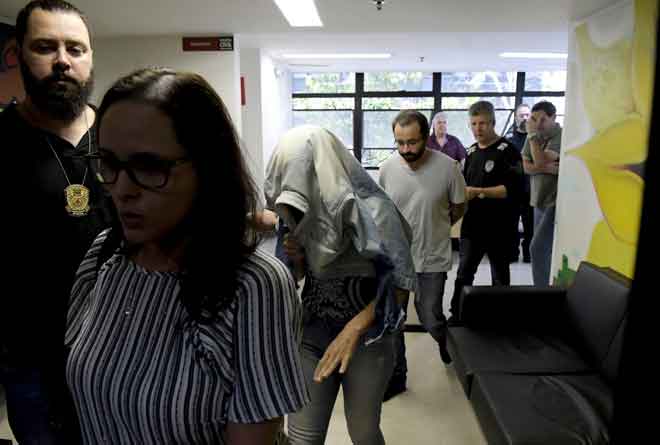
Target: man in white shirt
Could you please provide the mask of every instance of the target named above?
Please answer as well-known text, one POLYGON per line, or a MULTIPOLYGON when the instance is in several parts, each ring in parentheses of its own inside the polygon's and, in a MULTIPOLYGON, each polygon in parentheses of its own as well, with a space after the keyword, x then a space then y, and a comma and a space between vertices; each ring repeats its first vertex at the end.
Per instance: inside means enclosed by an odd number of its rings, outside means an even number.
MULTIPOLYGON (((449 364, 451 360, 446 349, 446 320, 443 310, 443 298, 446 276, 452 265, 452 256, 450 230, 452 224, 463 216, 465 209, 465 182, 458 162, 443 153, 427 149, 426 144, 429 134, 429 125, 425 115, 413 110, 403 110, 394 120, 392 126, 398 152, 394 154, 380 166, 379 183, 392 199, 407 220, 413 232, 412 254, 417 276, 417 288, 415 294, 415 305, 420 321, 438 343, 442 360, 449 364)), ((405 345, 400 335, 401 342, 390 393, 396 394, 405 390, 405 345)))

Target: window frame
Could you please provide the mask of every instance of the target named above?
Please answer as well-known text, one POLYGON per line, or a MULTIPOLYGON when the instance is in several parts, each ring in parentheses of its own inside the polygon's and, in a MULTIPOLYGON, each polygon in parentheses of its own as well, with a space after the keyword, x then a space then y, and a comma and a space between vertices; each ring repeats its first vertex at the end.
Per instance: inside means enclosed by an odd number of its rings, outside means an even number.
MULTIPOLYGON (((435 100, 431 116, 442 110, 442 104, 443 98, 456 97, 514 97, 514 110, 503 108, 497 108, 496 111, 514 111, 517 106, 524 102, 523 97, 565 97, 565 91, 545 91, 525 90, 525 72, 516 72, 516 87, 515 92, 442 92, 442 72, 432 72, 433 84, 432 91, 368 91, 364 90, 365 83, 364 72, 355 72, 355 93, 292 93, 292 99, 299 98, 354 98, 354 106, 353 110, 335 109, 296 109, 292 107, 292 111, 353 111, 353 153, 362 164, 362 150, 392 150, 393 147, 364 147, 364 113, 374 111, 399 111, 397 110, 362 110, 362 98, 408 98, 431 97, 435 100)), ((467 109, 447 109, 446 111, 463 111, 467 113, 467 109)), ((370 166, 364 166, 368 170, 378 170, 378 167, 370 166)))

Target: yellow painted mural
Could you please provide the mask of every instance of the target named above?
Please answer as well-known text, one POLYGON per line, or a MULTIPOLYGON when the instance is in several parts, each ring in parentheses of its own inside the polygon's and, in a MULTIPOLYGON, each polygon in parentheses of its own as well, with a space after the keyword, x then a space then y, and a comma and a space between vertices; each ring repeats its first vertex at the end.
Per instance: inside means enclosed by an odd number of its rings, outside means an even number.
MULTIPOLYGON (((647 156, 650 119, 653 91, 658 0, 634 0, 632 35, 625 35, 605 46, 596 43, 592 37, 593 31, 588 20, 576 27, 574 33, 574 47, 576 51, 577 87, 581 97, 581 109, 592 130, 592 137, 576 146, 566 148, 565 153, 568 157, 576 157, 583 163, 590 176, 602 217, 594 226, 584 259, 598 265, 610 267, 629 277, 633 275, 643 196, 643 167, 647 156)), ((561 283, 567 274, 565 258, 559 265, 555 253, 555 262, 560 268, 553 281, 561 283)), ((561 254, 570 247, 562 244, 561 235, 554 248, 561 254)), ((562 190, 560 176, 560 201, 563 193, 571 193, 568 189, 562 190)))

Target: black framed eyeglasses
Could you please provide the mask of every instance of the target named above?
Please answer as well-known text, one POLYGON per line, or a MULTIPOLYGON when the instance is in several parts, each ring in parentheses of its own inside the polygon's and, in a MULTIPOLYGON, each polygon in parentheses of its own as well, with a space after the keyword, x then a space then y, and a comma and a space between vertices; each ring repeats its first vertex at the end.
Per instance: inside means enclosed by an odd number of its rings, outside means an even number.
POLYGON ((116 183, 120 172, 124 169, 132 181, 142 188, 151 190, 160 189, 166 186, 168 182, 173 168, 191 161, 189 157, 184 157, 177 159, 164 159, 148 153, 138 153, 126 161, 121 161, 113 154, 109 152, 100 150, 100 151, 87 155, 90 167, 98 181, 102 184, 107 185, 116 183))
POLYGON ((401 148, 406 146, 410 147, 414 147, 421 143, 423 139, 412 139, 407 141, 399 140, 395 140, 394 143, 395 144, 395 148, 401 148))

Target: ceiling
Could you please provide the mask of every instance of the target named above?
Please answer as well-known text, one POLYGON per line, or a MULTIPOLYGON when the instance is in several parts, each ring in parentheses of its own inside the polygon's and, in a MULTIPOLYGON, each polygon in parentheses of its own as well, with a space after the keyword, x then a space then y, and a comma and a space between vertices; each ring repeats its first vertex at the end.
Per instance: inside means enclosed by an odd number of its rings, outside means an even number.
MULTIPOLYGON (((397 70, 446 71, 480 69, 513 70, 557 69, 565 67, 565 60, 507 60, 499 58, 498 53, 506 51, 539 51, 566 52, 568 44, 567 30, 572 23, 620 0, 388 0, 379 12, 371 0, 316 0, 316 4, 325 27, 318 29, 295 29, 290 27, 272 0, 72 0, 89 17, 95 37, 151 35, 213 35, 228 33, 235 34, 239 48, 260 48, 268 55, 295 70, 397 70), (384 61, 317 61, 291 62, 280 59, 284 52, 390 52, 394 57, 384 61)), ((1 0, 0 15, 12 19, 27 0, 1 0)))

